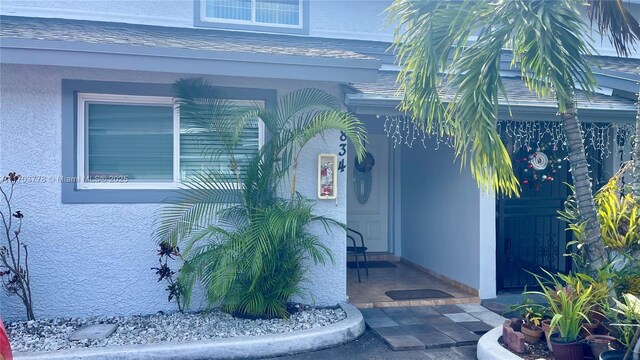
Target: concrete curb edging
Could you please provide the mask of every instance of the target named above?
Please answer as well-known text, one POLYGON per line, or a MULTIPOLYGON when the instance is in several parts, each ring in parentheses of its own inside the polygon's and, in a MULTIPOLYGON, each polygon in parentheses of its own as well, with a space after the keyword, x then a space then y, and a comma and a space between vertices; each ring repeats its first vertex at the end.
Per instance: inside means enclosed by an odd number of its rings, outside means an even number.
POLYGON ((514 354, 510 351, 501 346, 498 342, 498 340, 502 335, 502 325, 493 329, 482 336, 478 342, 477 347, 477 360, 522 360, 522 358, 514 354))
POLYGON ((346 319, 336 323, 316 328, 292 332, 259 336, 229 338, 188 342, 168 342, 164 343, 71 349, 46 352, 22 353, 14 353, 14 360, 101 360, 122 359, 127 360, 174 359, 178 357, 185 360, 206 359, 227 359, 267 357, 273 357, 318 350, 344 344, 357 338, 365 331, 365 324, 362 315, 355 306, 347 303, 339 304, 347 315, 346 319))

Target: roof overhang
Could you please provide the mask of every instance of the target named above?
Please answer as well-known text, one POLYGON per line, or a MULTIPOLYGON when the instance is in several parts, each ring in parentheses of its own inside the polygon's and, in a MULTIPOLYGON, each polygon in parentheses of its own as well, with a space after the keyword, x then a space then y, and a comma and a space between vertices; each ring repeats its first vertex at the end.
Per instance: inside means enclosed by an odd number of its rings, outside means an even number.
POLYGON ((620 90, 632 93, 637 93, 638 89, 638 84, 640 81, 640 74, 628 73, 604 69, 594 68, 592 70, 599 86, 620 90))
POLYGON ((196 50, 191 49, 76 42, 31 39, 3 38, 0 44, 0 63, 7 64, 47 65, 106 69, 230 76, 337 82, 367 82, 376 80, 381 61, 376 59, 346 59, 292 55, 264 54, 240 52, 196 50))
MULTIPOLYGON (((358 94, 345 94, 345 103, 350 111, 360 115, 402 115, 403 113, 398 109, 401 99, 400 97, 387 97, 358 93, 358 94)), ((527 121, 544 121, 559 120, 557 113, 557 108, 555 104, 549 103, 514 102, 505 103, 500 103, 499 118, 505 120, 509 119, 527 121)), ((607 122, 632 123, 636 121, 636 106, 613 106, 584 104, 578 103, 578 112, 580 120, 586 122, 607 122)))

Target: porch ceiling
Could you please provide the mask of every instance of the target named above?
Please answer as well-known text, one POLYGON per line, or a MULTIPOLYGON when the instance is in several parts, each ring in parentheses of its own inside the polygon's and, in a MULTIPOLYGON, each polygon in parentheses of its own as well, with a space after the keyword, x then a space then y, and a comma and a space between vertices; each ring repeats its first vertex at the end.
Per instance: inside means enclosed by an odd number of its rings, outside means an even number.
POLYGON ((357 46, 350 41, 294 36, 235 32, 206 29, 176 28, 103 22, 2 16, 0 31, 0 63, 71 66, 130 70, 170 72, 270 78, 347 82, 374 81, 381 61, 369 55, 379 44, 372 42, 357 42, 357 46))

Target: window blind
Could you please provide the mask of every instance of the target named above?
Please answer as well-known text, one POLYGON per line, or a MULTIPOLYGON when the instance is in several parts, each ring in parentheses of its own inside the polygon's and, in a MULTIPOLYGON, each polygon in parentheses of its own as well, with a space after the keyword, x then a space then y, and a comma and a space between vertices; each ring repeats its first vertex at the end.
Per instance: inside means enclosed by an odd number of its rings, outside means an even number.
POLYGON ((129 182, 173 182, 173 106, 107 104, 88 103, 86 111, 86 124, 88 135, 86 140, 87 162, 85 172, 91 180, 103 176, 127 176, 129 182))
POLYGON ((299 25, 299 0, 256 0, 256 22, 264 23, 288 25, 299 25))
POLYGON ((256 0, 253 2, 250 0, 207 0, 205 4, 205 13, 207 17, 212 18, 235 20, 249 21, 257 23, 286 25, 300 25, 300 0, 256 0), (255 18, 251 12, 255 11, 255 18))
MULTIPOLYGON (((185 128, 181 126, 180 145, 180 163, 181 179, 185 180, 197 173, 201 171, 213 170, 224 175, 225 180, 231 182, 236 182, 236 176, 231 167, 232 160, 228 154, 224 151, 224 144, 219 134, 212 131, 196 133, 190 132, 185 128)), ((258 118, 253 118, 248 121, 244 130, 240 137, 238 145, 233 151, 235 160, 239 166, 241 176, 244 177, 247 165, 259 149, 259 137, 258 118)))
POLYGON ((243 20, 250 21, 252 18, 252 0, 210 0, 206 2, 206 16, 214 18, 238 20, 243 20))

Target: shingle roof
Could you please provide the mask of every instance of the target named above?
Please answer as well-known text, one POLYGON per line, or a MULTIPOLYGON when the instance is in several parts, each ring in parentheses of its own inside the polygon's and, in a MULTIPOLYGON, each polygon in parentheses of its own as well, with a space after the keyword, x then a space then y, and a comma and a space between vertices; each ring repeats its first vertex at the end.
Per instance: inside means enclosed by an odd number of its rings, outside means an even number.
MULTIPOLYGON (((372 95, 393 98, 400 98, 402 94, 397 94, 398 87, 396 81, 398 72, 386 71, 380 71, 378 75, 378 81, 374 83, 356 83, 350 84, 354 89, 366 95, 372 95)), ((521 79, 517 77, 503 77, 502 80, 510 103, 528 103, 542 105, 555 105, 556 101, 552 97, 543 98, 539 98, 534 94, 529 91, 521 79)), ((617 106, 634 106, 634 101, 620 97, 597 94, 593 95, 588 101, 582 92, 578 92, 576 98, 579 103, 588 103, 592 105, 617 106)), ((453 96, 455 90, 450 88, 445 88, 446 93, 444 98, 453 96)), ((502 101, 505 98, 501 97, 502 101)))
POLYGON ((0 21, 0 38, 9 38, 111 44, 184 49, 263 54, 342 59, 367 60, 377 59, 367 54, 374 54, 386 48, 386 43, 367 41, 356 41, 318 38, 301 36, 280 35, 236 32, 207 29, 177 28, 104 22, 39 18, 15 17, 1 16, 0 21), (353 51, 354 47, 363 51, 353 51))
POLYGON ((627 58, 607 57, 593 57, 592 60, 595 68, 599 68, 603 69, 610 70, 632 74, 636 74, 640 73, 640 59, 627 58))

